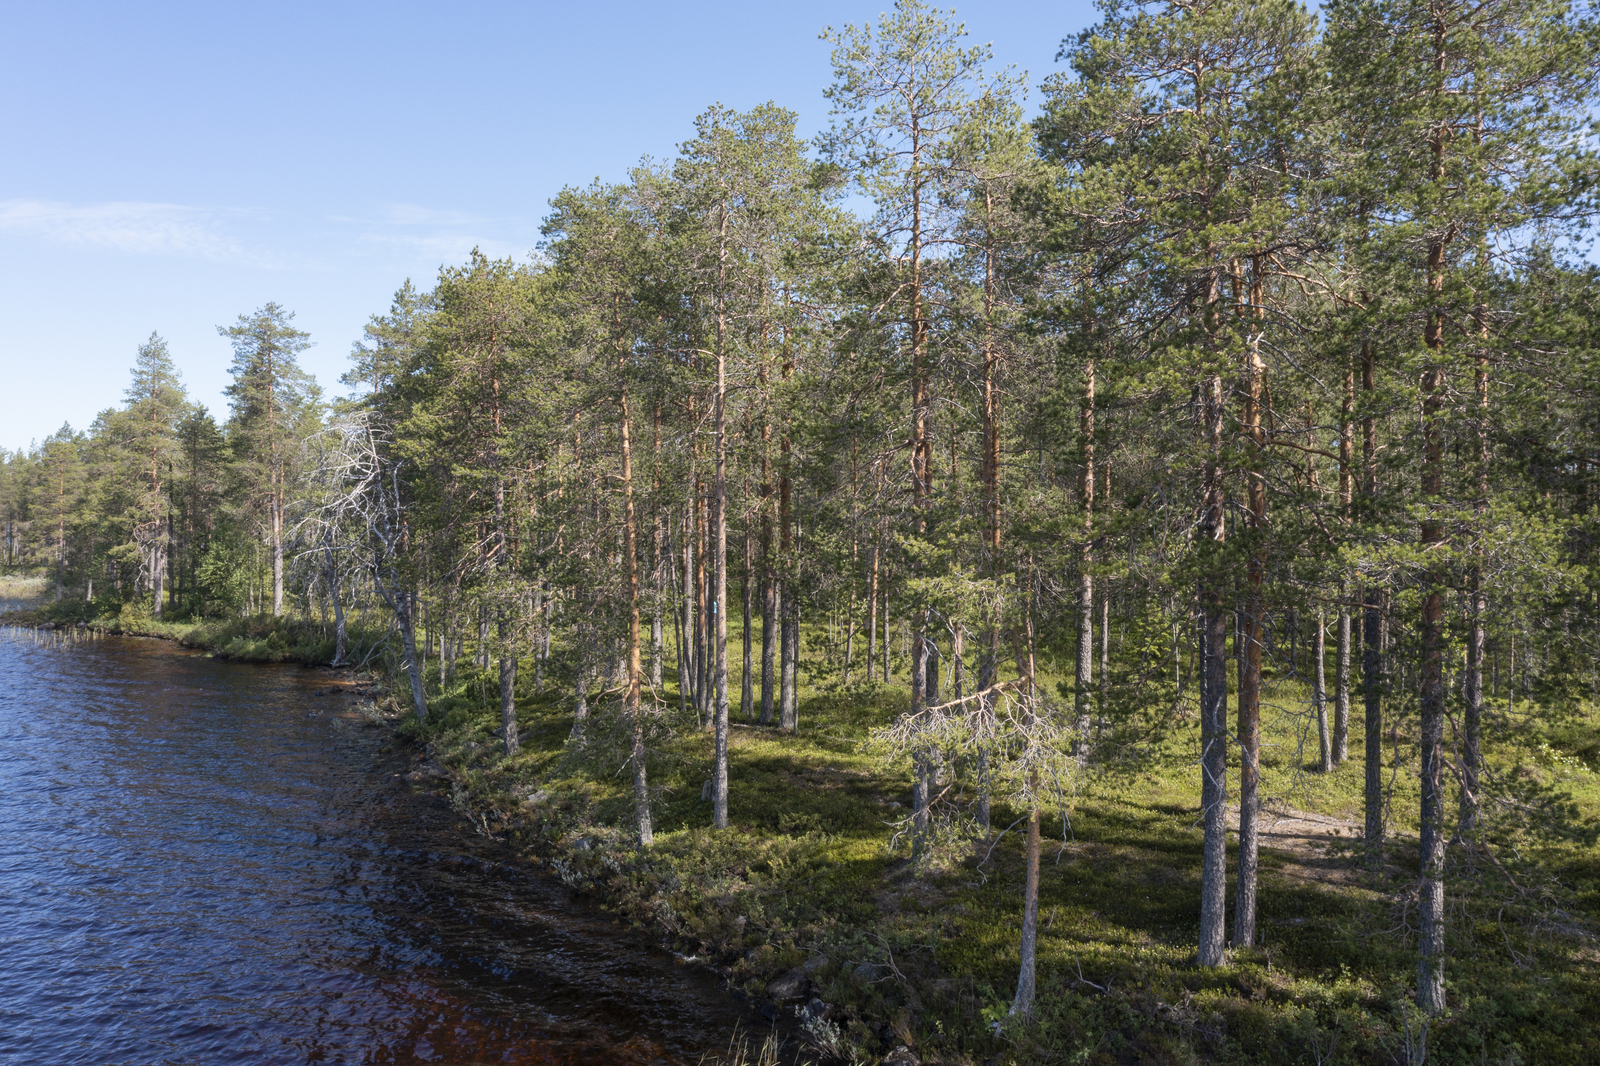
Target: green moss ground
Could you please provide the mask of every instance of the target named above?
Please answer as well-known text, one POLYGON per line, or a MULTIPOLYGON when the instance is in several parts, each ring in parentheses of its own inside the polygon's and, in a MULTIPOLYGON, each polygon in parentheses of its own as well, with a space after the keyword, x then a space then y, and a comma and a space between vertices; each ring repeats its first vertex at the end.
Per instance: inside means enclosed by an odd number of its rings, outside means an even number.
MULTIPOLYGON (((1207 971, 1195 965, 1200 855, 1196 723, 1177 719, 1133 761, 1092 770, 1069 801, 1069 825, 1046 818, 1037 1017, 1027 1025, 1006 1015, 1017 974, 1022 872, 1020 833, 989 847, 952 831, 928 861, 914 865, 890 840, 910 801, 905 767, 880 765, 860 742, 905 705, 903 689, 880 685, 802 690, 800 736, 739 722, 731 732, 730 830, 714 833, 700 787, 710 775, 712 738, 681 717, 669 670, 650 765, 657 841, 644 851, 630 841, 632 795, 613 703, 594 699, 589 744, 572 745, 569 686, 533 691, 525 663, 518 700, 523 752, 507 759, 495 734, 494 681, 465 666, 446 692, 430 668, 431 725, 404 727, 450 775, 455 802, 482 832, 502 838, 683 954, 704 961, 759 1005, 772 978, 811 959, 812 994, 833 1005, 828 1025, 812 1028, 844 1060, 872 1061, 898 1043, 913 1045, 925 1062, 1248 1063, 1386 1063, 1412 1061, 1421 1023, 1406 1005, 1416 963, 1412 907, 1416 786, 1404 771, 1393 779, 1393 841, 1383 870, 1366 871, 1354 830, 1342 826, 1262 857, 1259 946, 1233 952, 1228 966, 1207 971)), ((1450 869, 1451 1015, 1428 1026, 1430 1063, 1600 1062, 1600 1031, 1589 1022, 1600 1000, 1592 926, 1600 906, 1600 860, 1584 840, 1556 841, 1511 827, 1488 850, 1454 849, 1450 869)), ((1277 806, 1360 822, 1360 761, 1319 775, 1302 685, 1284 680, 1273 685, 1264 738, 1264 793, 1277 806)), ((1575 713, 1540 737, 1531 763, 1492 743, 1489 756, 1503 771, 1570 791, 1580 822, 1600 812, 1595 718, 1575 713)), ((1363 739, 1357 712, 1350 751, 1359 758, 1363 739)), ((1385 748, 1407 753, 1404 725, 1385 748)), ((1010 824, 1016 812, 995 811, 996 828, 1010 824)))

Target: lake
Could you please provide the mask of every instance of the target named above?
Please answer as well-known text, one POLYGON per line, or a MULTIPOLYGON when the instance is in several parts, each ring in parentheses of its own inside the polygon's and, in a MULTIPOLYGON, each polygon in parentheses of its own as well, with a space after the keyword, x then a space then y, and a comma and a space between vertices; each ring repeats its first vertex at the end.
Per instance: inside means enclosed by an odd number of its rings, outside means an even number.
POLYGON ((444 799, 420 794, 404 777, 410 758, 354 709, 328 671, 227 663, 156 641, 0 630, 0 1062, 125 1064, 252 1063, 692 1063, 724 1047, 736 1023, 751 1019, 702 972, 691 971, 528 867, 510 863, 502 846, 474 837, 444 799))

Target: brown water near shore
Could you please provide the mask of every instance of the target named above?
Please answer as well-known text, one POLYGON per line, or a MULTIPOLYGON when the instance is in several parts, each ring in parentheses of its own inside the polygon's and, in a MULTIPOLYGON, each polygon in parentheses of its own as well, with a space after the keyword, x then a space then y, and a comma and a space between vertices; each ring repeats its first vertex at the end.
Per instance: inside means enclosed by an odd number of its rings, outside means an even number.
POLYGON ((498 845, 474 839, 443 799, 415 795, 399 773, 408 767, 386 735, 326 692, 327 672, 223 663, 160 642, 117 638, 91 640, 0 629, 0 971, 0 1062, 37 1063, 694 1063, 725 1046, 734 1026, 752 1020, 712 982, 571 897, 563 886, 506 859, 498 845))

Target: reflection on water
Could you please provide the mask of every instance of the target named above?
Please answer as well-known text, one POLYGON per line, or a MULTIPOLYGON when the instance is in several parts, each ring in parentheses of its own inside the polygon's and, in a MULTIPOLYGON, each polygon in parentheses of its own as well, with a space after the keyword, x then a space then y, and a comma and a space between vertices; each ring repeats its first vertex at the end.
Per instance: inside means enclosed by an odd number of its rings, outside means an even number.
POLYGON ((380 731, 349 714, 322 671, 223 664, 152 640, 75 640, 20 629, 0 634, 0 1061, 39 1063, 373 1062, 693 1063, 724 1038, 739 1016, 712 985, 631 941, 626 931, 575 906, 560 886, 503 865, 463 834, 442 801, 408 795, 380 731))

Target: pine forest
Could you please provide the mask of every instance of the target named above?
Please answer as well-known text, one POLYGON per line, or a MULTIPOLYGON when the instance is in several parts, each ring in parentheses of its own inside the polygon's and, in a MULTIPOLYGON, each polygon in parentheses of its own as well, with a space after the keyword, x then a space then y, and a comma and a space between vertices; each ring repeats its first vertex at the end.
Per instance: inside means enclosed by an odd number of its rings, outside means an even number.
POLYGON ((271 301, 219 328, 234 353, 225 413, 193 403, 159 334, 138 348, 123 405, 12 454, 0 470, 5 582, 42 593, 32 623, 174 637, 235 659, 346 666, 386 678, 387 714, 467 822, 547 867, 804 1035, 814 1062, 1600 1062, 1600 279, 1585 233, 1596 212, 1597 11, 1554 0, 1332 0, 1314 12, 1287 0, 1107 0, 1042 81, 1005 66, 949 12, 902 0, 878 18, 779 46, 832 50, 826 131, 808 142, 785 107, 707 108, 672 159, 643 159, 623 182, 570 186, 548 204, 541 244, 520 260, 473 257, 403 286, 354 346, 339 388, 318 384, 297 361, 312 339, 271 301))

